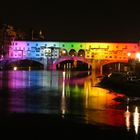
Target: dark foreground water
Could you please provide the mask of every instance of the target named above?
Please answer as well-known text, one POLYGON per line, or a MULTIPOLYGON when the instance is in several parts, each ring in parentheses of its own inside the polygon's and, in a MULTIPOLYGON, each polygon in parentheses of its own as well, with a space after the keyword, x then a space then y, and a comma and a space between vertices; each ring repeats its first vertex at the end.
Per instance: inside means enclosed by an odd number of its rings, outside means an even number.
MULTIPOLYGON (((100 79, 97 74, 89 72, 52 71, 0 71, 0 127, 6 127, 11 128, 15 127, 19 128, 23 126, 27 128, 36 127, 35 124, 39 124, 37 127, 55 124, 58 130, 61 126, 64 129, 68 127, 72 129, 79 127, 87 127, 87 126, 83 124, 88 124, 88 127, 95 126, 97 127, 89 130, 91 130, 100 136, 99 130, 96 133, 97 128, 101 128, 103 130, 108 130, 106 134, 107 135, 115 134, 120 136, 125 132, 128 137, 126 138, 130 138, 129 135, 133 135, 135 140, 139 138, 139 111, 140 107, 138 103, 139 101, 139 97, 131 99, 127 97, 123 94, 107 90, 96 86, 100 79), (137 103, 129 104, 129 100, 136 100, 137 103), (72 125, 72 122, 77 123, 77 125, 72 125), (119 129, 121 130, 116 134, 119 129), (64 122, 63 120, 69 120, 64 122), (46 122, 46 118, 48 118, 46 122)), ((95 134, 93 137, 95 138, 95 134)))

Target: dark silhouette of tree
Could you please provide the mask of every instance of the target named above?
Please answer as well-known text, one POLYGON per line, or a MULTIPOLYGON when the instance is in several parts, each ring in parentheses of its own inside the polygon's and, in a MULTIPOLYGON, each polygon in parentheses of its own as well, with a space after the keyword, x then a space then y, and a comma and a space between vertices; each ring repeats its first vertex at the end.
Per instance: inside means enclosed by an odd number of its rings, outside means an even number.
POLYGON ((16 32, 13 26, 5 24, 2 24, 0 27, 0 57, 6 57, 6 56, 8 53, 8 48, 11 43, 11 41, 13 41, 16 37, 16 32))
POLYGON ((19 29, 16 29, 16 36, 15 40, 26 40, 27 38, 27 33, 26 33, 23 31, 19 29))

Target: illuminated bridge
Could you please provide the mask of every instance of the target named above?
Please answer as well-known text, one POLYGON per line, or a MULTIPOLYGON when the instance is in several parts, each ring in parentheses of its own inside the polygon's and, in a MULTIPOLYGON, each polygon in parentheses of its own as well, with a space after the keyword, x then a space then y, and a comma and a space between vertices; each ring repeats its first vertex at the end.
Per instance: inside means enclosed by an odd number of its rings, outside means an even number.
POLYGON ((52 69, 56 69, 63 66, 64 68, 69 69, 77 66, 77 62, 86 63, 88 68, 88 69, 99 70, 101 71, 103 66, 107 64, 120 62, 124 62, 124 63, 128 61, 128 57, 128 53, 131 54, 129 57, 134 58, 135 58, 136 53, 139 51, 139 47, 138 43, 114 43, 94 42, 63 42, 43 41, 13 41, 9 47, 7 54, 7 58, 9 62, 21 60, 32 60, 37 61, 45 66, 43 67, 45 68, 52 69), (62 62, 67 62, 62 64, 61 66, 62 62), (73 63, 69 62, 73 61, 73 63))

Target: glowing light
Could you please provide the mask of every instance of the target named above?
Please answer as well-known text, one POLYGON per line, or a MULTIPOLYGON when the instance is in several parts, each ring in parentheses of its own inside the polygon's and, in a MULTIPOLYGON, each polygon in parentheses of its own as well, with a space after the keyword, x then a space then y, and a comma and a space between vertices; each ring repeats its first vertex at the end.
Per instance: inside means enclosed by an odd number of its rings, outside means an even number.
POLYGON ((136 53, 136 58, 140 60, 140 53, 136 53))
POLYGON ((16 72, 17 68, 16 66, 12 68, 14 69, 12 70, 15 70, 16 72))
POLYGON ((63 50, 62 53, 65 54, 66 52, 66 50, 63 50))
POLYGON ((109 76, 107 77, 109 77, 113 74, 111 73, 107 75, 109 76))
POLYGON ((29 65, 29 70, 30 72, 31 68, 29 65))
POLYGON ((127 109, 125 113, 126 123, 127 130, 129 131, 130 127, 130 117, 129 106, 127 106, 127 109))
POLYGON ((127 55, 130 57, 131 55, 131 53, 129 51, 127 55))
POLYGON ((135 133, 138 134, 139 121, 139 117, 138 108, 136 106, 135 111, 133 115, 134 115, 134 121, 135 133))

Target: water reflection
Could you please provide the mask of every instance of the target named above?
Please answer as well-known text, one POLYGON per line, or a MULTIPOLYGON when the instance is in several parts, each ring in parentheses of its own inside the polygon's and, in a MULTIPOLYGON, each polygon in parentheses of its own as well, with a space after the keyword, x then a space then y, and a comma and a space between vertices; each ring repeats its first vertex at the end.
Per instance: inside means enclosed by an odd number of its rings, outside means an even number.
POLYGON ((127 106, 127 109, 125 113, 126 127, 128 131, 133 128, 134 125, 135 133, 138 134, 139 126, 139 115, 138 108, 136 105, 133 113, 132 110, 130 113, 129 108, 129 106, 127 106))
POLYGON ((65 72, 63 72, 63 78, 62 87, 62 91, 61 104, 62 117, 64 117, 64 115, 66 112, 66 105, 65 92, 65 72))
POLYGON ((128 106, 130 100, 127 100, 127 104, 123 104, 113 99, 120 97, 124 98, 124 94, 114 92, 96 86, 100 79, 95 73, 88 72, 52 71, 0 71, 0 113, 9 113, 13 112, 20 113, 31 113, 56 114, 60 114, 64 117, 71 116, 71 119, 81 120, 86 123, 97 124, 105 124, 115 126, 126 126, 128 132, 132 127, 132 123, 135 128, 136 135, 138 132, 139 122, 139 118, 138 107, 135 107, 134 113, 130 110, 131 106, 128 106))
POLYGON ((125 113, 126 123, 126 127, 129 132, 130 129, 130 115, 131 115, 129 110, 129 106, 127 106, 127 109, 125 113))
POLYGON ((139 121, 139 118, 138 107, 135 107, 135 112, 133 113, 134 121, 135 133, 138 134, 139 121))

